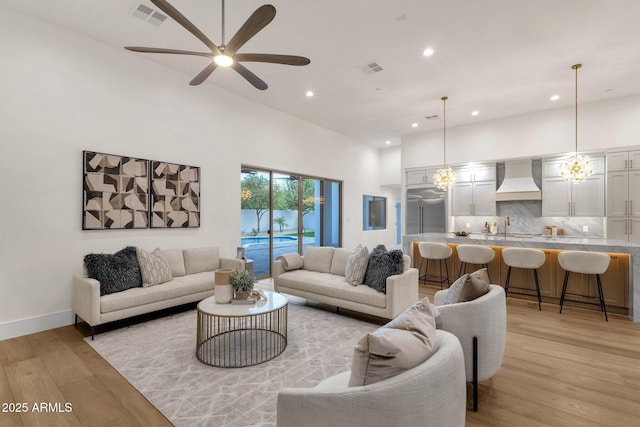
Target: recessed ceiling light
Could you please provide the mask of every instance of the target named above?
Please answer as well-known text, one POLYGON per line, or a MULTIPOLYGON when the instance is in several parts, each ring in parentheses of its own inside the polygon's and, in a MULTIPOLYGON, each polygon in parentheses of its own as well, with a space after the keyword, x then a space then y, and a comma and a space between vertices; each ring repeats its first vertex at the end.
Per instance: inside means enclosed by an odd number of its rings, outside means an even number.
POLYGON ((555 101, 559 99, 560 97, 560 96, 556 94, 557 95, 552 95, 550 98, 551 101, 555 101))
POLYGON ((479 115, 479 112, 476 110, 471 113, 472 116, 476 116, 479 115))
POLYGON ((308 97, 312 97, 314 96, 314 92, 311 90, 307 90, 306 92, 306 96, 308 97))
POLYGON ((413 122, 411 126, 414 128, 418 127, 418 123, 413 122))
POLYGON ((427 57, 432 56, 434 54, 434 50, 432 48, 428 47, 423 51, 423 55, 427 57))
POLYGON ((385 143, 387 144, 385 145, 390 145, 391 143, 390 139, 389 141, 388 139, 385 143))

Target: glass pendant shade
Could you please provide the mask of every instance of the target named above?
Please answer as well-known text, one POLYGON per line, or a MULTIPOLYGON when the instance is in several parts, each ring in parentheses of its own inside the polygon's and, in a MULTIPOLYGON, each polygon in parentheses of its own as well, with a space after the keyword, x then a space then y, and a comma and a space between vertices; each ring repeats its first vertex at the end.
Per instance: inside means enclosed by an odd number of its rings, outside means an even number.
POLYGON ((560 175, 567 181, 578 183, 583 181, 593 173, 593 164, 587 156, 578 154, 578 80, 577 78, 578 70, 583 65, 579 64, 576 64, 571 67, 576 71, 575 82, 575 105, 575 154, 568 157, 560 166, 560 175))
POLYGON ((445 191, 455 184, 456 180, 456 175, 452 168, 446 166, 446 100, 449 98, 445 96, 440 99, 443 101, 443 167, 436 172, 433 177, 435 185, 440 189, 445 191))
POLYGON ((593 164, 587 156, 575 154, 567 158, 564 163, 560 167, 560 174, 566 181, 581 182, 593 173, 593 164))
POLYGON ((434 183, 439 189, 446 190, 454 185, 456 181, 456 175, 452 168, 448 167, 443 167, 437 171, 434 175, 434 183))

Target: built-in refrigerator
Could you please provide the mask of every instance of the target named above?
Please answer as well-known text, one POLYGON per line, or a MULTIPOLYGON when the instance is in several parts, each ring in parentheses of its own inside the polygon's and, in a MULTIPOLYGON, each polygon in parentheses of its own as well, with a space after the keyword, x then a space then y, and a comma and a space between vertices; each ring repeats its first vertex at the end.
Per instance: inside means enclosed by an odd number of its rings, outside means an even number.
POLYGON ((413 234, 433 232, 446 232, 446 217, 445 192, 434 186, 432 187, 416 188, 407 190, 406 205, 406 234, 413 234))

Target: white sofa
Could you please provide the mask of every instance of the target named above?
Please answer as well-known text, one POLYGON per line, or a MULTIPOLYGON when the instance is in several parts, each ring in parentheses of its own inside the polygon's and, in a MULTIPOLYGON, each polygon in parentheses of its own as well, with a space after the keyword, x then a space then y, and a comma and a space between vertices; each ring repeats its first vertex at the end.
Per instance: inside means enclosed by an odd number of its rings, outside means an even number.
POLYGON ((76 324, 79 317, 92 327, 92 340, 96 326, 134 316, 202 300, 214 294, 214 270, 221 268, 244 270, 244 260, 220 257, 218 247, 178 249, 161 251, 168 259, 173 278, 171 281, 148 287, 137 287, 114 293, 100 296, 100 282, 85 275, 75 275, 73 279, 73 289, 72 304, 76 317, 76 324))
POLYGON ((345 280, 345 271, 348 258, 352 251, 340 248, 326 247, 310 247, 306 249, 302 268, 286 271, 281 260, 275 260, 273 272, 274 289, 279 292, 297 296, 337 307, 364 313, 387 319, 393 319, 408 307, 418 301, 418 270, 410 267, 410 257, 404 255, 404 270, 402 274, 390 276, 386 280, 386 294, 377 291, 365 285, 352 286, 345 280))
POLYGON ((325 380, 313 388, 292 388, 280 390, 277 403, 277 427, 336 427, 347 426, 351 427, 428 426, 447 426, 456 427, 465 425, 466 411, 466 388, 462 348, 457 337, 439 329, 436 333, 436 345, 433 354, 424 363, 395 376, 373 384, 357 387, 348 387, 350 372, 345 372, 325 380))

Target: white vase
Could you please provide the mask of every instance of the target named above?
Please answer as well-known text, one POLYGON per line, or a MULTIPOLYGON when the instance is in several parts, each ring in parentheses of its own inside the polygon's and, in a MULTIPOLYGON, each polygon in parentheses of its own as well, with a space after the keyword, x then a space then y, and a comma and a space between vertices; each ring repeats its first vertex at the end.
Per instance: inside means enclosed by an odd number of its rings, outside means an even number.
POLYGON ((223 304, 230 303, 233 296, 233 291, 232 287, 230 283, 230 275, 235 270, 229 269, 219 269, 215 271, 214 294, 216 303, 223 304))

